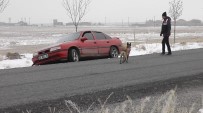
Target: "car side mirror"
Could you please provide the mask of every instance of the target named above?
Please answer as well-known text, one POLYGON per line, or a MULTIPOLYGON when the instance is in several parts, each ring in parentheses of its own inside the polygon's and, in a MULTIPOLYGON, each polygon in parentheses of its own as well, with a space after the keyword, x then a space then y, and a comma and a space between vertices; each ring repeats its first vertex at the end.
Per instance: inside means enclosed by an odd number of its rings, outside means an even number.
POLYGON ((87 40, 89 40, 85 37, 82 37, 81 40, 83 42, 87 40))

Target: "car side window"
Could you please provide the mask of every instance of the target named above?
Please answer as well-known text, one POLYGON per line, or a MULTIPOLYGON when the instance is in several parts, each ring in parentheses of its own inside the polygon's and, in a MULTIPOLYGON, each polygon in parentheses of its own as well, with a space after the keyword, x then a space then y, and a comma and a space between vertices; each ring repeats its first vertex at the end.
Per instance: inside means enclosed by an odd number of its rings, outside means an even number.
POLYGON ((104 34, 100 32, 94 32, 94 34, 97 40, 105 40, 106 38, 104 34))
POLYGON ((91 32, 87 32, 83 34, 83 37, 85 37, 89 40, 94 40, 93 36, 91 32))
POLYGON ((104 34, 106 38, 107 39, 111 39, 111 37, 105 34, 104 34))

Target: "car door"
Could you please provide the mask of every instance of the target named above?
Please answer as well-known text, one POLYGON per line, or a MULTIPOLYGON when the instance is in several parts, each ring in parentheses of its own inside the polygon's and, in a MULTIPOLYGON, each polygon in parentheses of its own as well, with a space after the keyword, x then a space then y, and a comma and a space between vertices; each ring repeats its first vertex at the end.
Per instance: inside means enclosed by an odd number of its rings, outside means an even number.
POLYGON ((93 32, 95 38, 97 42, 99 53, 100 56, 108 56, 109 54, 110 49, 111 45, 110 39, 107 37, 106 36, 104 33, 100 32, 93 32))
POLYGON ((98 47, 97 43, 92 34, 90 31, 85 32, 83 33, 81 38, 85 38, 84 37, 88 39, 84 41, 81 41, 80 45, 81 51, 81 56, 84 57, 94 56, 98 56, 98 47))

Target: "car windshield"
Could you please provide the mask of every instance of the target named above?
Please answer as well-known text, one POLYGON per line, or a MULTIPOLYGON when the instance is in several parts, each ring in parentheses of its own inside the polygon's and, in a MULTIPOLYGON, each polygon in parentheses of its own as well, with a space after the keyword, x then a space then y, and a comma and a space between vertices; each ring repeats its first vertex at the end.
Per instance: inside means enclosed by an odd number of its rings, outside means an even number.
POLYGON ((76 32, 78 33, 75 33, 63 35, 61 37, 57 42, 57 43, 61 43, 66 42, 73 41, 79 38, 80 34, 80 32, 76 32))

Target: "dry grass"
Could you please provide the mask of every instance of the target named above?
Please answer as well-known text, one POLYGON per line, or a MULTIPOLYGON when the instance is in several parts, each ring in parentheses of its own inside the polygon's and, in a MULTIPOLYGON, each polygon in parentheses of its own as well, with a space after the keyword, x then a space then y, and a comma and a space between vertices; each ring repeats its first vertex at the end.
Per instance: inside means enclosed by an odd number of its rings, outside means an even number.
POLYGON ((188 43, 186 42, 180 42, 181 45, 184 46, 188 43))
POLYGON ((6 55, 6 58, 12 60, 17 59, 21 59, 21 55, 18 53, 12 53, 8 52, 6 55))
POLYGON ((138 48, 136 49, 144 50, 145 52, 146 48, 144 45, 138 45, 134 47, 138 48))
POLYGON ((181 107, 177 107, 177 99, 176 92, 175 90, 171 90, 164 94, 155 101, 154 102, 152 107, 148 108, 147 108, 149 103, 151 102, 151 97, 147 97, 141 100, 139 105, 134 105, 133 100, 128 96, 127 95, 127 100, 112 108, 110 105, 107 105, 107 102, 109 98, 113 95, 113 93, 108 96, 106 100, 102 103, 100 99, 98 100, 100 103, 100 107, 90 111, 91 107, 92 109, 93 104, 89 107, 87 111, 80 111, 79 107, 73 102, 69 100, 64 102, 66 102, 66 105, 69 111, 68 113, 193 113, 195 108, 195 104, 194 104, 189 108, 181 107))
POLYGON ((25 112, 23 111, 22 113, 32 113, 31 110, 26 110, 25 112))
MULTIPOLYGON (((108 101, 114 93, 111 93, 103 102, 101 99, 97 99, 100 104, 100 106, 95 108, 94 105, 96 103, 93 103, 89 106, 87 110, 81 110, 79 106, 75 103, 70 100, 65 100, 65 102, 66 108, 65 108, 61 110, 54 107, 48 107, 48 109, 49 113, 194 113, 196 105, 195 103, 190 106, 192 107, 188 108, 179 106, 178 107, 177 100, 176 90, 170 90, 158 98, 155 99, 151 97, 146 97, 140 100, 141 101, 137 103, 139 104, 135 104, 135 100, 134 102, 129 96, 126 96, 126 101, 117 104, 113 106, 111 105, 107 105, 108 101)), ((25 110, 27 111, 23 111, 22 113, 34 113, 30 110, 25 110)), ((203 104, 203 100, 202 98, 202 102, 203 104)), ((199 113, 201 111, 197 112, 199 113)))

